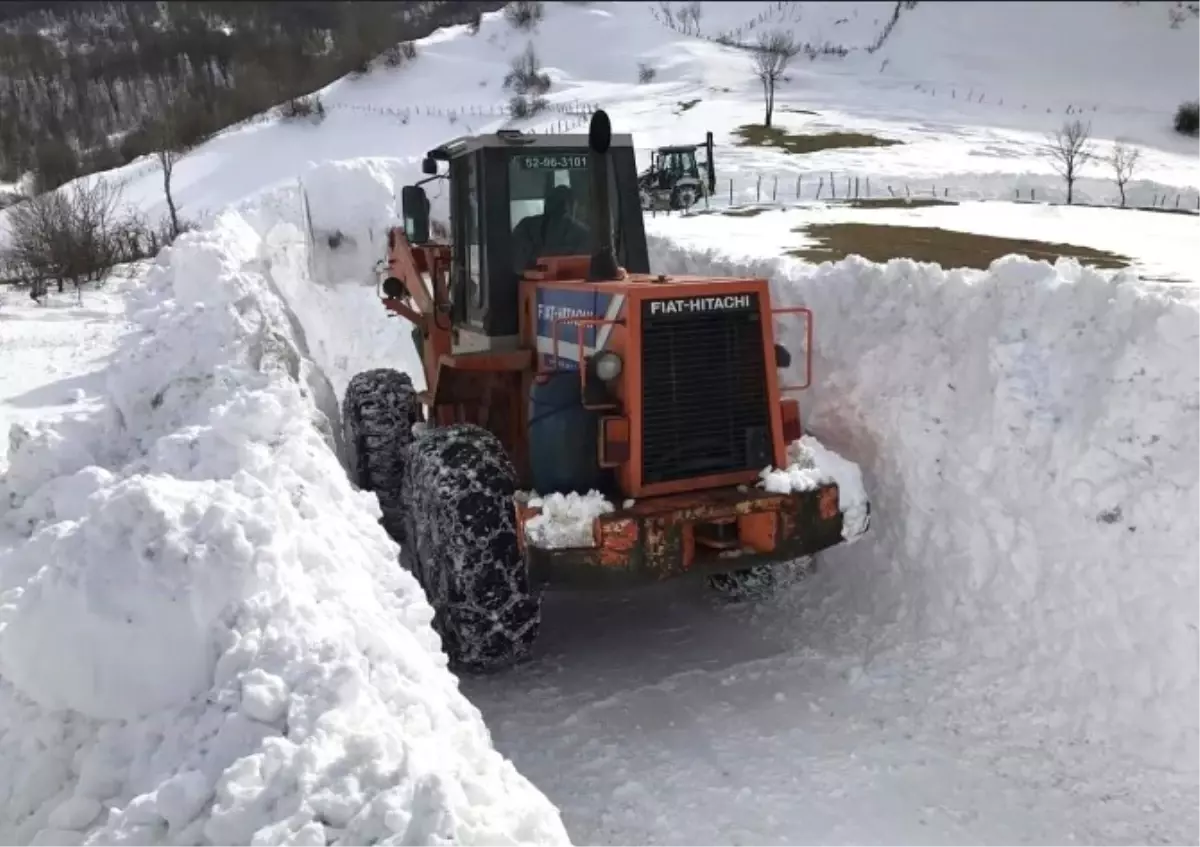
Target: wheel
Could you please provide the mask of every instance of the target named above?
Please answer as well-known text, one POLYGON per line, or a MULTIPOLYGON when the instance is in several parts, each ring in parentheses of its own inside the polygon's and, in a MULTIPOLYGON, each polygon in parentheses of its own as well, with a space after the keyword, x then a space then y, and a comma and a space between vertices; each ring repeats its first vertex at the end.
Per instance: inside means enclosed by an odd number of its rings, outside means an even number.
POLYGON ((786 562, 767 565, 759 565, 736 571, 708 575, 707 580, 710 587, 731 600, 749 600, 760 599, 770 596, 780 589, 801 581, 809 576, 815 568, 815 559, 811 555, 786 562))
POLYGON ((374 369, 356 374, 350 381, 342 403, 342 416, 347 465, 352 482, 361 489, 374 492, 378 497, 383 514, 381 523, 397 542, 404 544, 402 519, 403 505, 402 490, 407 449, 413 438, 412 427, 424 417, 409 375, 390 369, 374 369))
POLYGON ((516 474, 498 439, 485 429, 468 423, 427 430, 410 444, 404 477, 405 529, 418 581, 422 584, 435 611, 434 624, 453 667, 476 672, 499 670, 527 658, 540 626, 542 598, 531 589, 524 558, 518 544, 514 499, 516 474))
POLYGON ((683 186, 676 189, 672 199, 672 206, 677 209, 686 210, 695 204, 697 200, 697 189, 691 186, 683 186))

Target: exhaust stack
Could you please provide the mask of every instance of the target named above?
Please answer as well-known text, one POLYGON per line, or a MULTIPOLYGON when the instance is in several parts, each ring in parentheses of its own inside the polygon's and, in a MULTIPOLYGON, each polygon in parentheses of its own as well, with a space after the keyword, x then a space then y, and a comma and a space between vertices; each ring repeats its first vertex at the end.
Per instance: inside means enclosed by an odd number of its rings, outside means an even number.
POLYGON ((613 243, 611 204, 609 192, 609 154, 612 132, 610 119, 605 111, 597 110, 592 117, 589 128, 589 171, 591 186, 591 225, 595 247, 592 255, 587 280, 593 282, 614 280, 619 278, 619 270, 613 243))

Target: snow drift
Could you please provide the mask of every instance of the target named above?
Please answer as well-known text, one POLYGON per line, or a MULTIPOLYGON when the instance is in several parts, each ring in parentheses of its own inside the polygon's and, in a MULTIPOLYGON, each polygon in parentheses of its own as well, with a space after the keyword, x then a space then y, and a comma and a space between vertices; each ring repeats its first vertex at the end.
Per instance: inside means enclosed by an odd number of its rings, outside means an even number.
POLYGON ((130 316, 141 331, 129 336, 108 371, 109 404, 103 414, 13 433, 8 473, 0 481, 3 523, 28 538, 0 557, 0 819, 0 840, 9 843, 492 843, 567 842, 557 810, 493 749, 479 712, 462 697, 430 624, 432 612, 415 580, 396 565, 397 548, 379 525, 376 498, 353 489, 338 461, 335 391, 308 356, 304 337, 278 286, 292 262, 308 264, 284 209, 299 209, 300 187, 280 189, 222 214, 207 231, 189 234, 162 253, 131 300, 130 316))
MULTIPOLYGON (((660 226, 673 237, 652 237, 651 254, 655 271, 767 276, 780 305, 806 304, 815 311, 814 388, 801 400, 807 423, 821 439, 862 466, 872 498, 872 530, 858 545, 832 551, 824 576, 838 612, 864 614, 880 645, 905 637, 944 639, 962 672, 954 684, 980 692, 1006 716, 1023 716, 1057 737, 1106 743, 1188 773, 1196 768, 1198 726, 1197 620, 1198 562, 1198 434, 1200 331, 1196 293, 1191 286, 1152 290, 1128 274, 1097 273, 1065 260, 1054 266, 1010 256, 984 272, 952 271, 899 259, 880 266, 855 258, 816 267, 788 259, 766 260, 709 250, 677 220, 660 226)), ((781 318, 785 343, 802 350, 803 336, 781 318)))

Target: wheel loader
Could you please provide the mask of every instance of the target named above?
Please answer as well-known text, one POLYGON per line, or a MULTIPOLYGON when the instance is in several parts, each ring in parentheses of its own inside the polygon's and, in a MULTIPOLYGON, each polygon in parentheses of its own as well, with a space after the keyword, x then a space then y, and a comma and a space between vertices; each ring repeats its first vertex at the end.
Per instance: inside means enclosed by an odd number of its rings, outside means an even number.
POLYGON ((766 279, 667 276, 650 269, 632 137, 613 133, 606 113, 595 112, 587 135, 530 135, 512 131, 456 139, 430 151, 423 163, 424 179, 402 189, 402 226, 391 227, 377 290, 385 308, 412 323, 426 388, 418 391, 409 375, 386 367, 353 376, 342 402, 349 468, 355 484, 378 495, 384 526, 400 545, 401 564, 421 582, 435 611, 434 624, 453 667, 478 672, 498 670, 527 658, 538 632, 544 586, 613 586, 698 574, 716 589, 736 594, 845 540, 836 484, 796 493, 770 493, 758 484, 763 469, 788 465, 787 445, 802 435, 800 409, 777 373, 792 355, 774 338, 774 322, 786 314, 812 325, 809 310, 773 308, 766 279), (582 536, 565 545, 532 533, 546 501, 533 496, 603 494, 609 508, 585 521, 582 536), (438 243, 430 238, 430 204, 422 184, 446 181, 450 214, 449 239, 438 243))

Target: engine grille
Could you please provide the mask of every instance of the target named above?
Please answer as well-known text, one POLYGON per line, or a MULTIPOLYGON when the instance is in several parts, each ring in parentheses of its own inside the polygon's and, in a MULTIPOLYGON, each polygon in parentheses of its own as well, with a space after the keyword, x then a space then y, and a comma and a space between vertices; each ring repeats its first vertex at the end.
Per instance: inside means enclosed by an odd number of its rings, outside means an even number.
POLYGON ((771 440, 760 310, 757 294, 725 298, 735 303, 734 308, 699 308, 693 303, 707 298, 685 298, 667 301, 643 301, 642 309, 643 428, 642 433, 643 485, 761 468, 771 463, 771 440))

